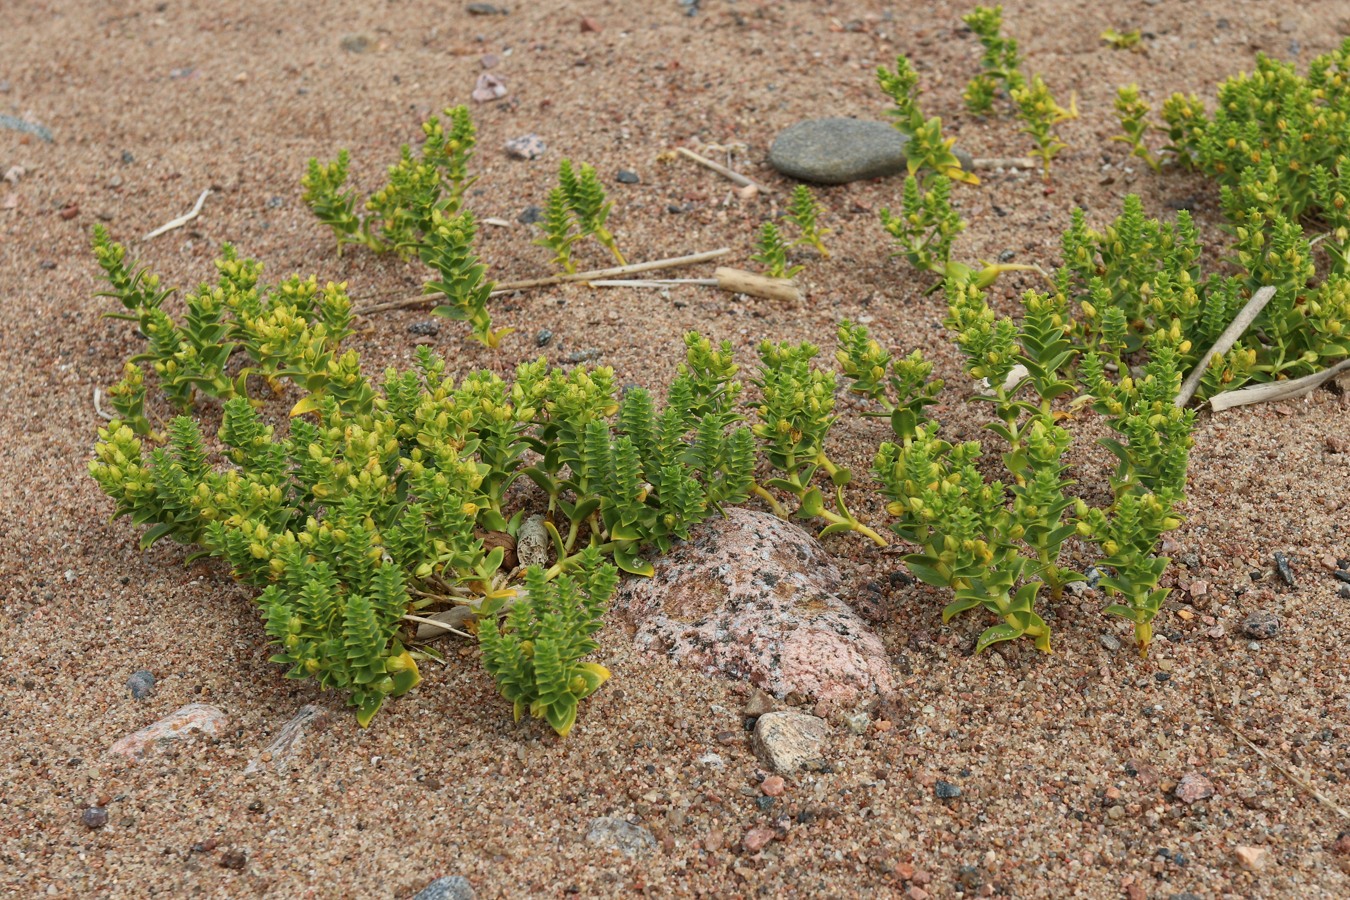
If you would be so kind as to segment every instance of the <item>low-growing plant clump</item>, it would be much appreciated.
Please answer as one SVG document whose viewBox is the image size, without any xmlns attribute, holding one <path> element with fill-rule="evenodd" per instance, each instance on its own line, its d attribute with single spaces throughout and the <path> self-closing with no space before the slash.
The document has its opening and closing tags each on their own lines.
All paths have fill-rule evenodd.
<svg viewBox="0 0 1350 900">
<path fill-rule="evenodd" d="M 135 322 L 146 343 L 108 394 L 117 418 L 101 430 L 89 471 L 149 545 L 167 537 L 223 562 L 240 582 L 255 587 L 265 629 L 287 674 L 344 692 L 364 727 L 388 701 L 417 688 L 429 649 L 414 641 L 411 624 L 446 611 L 480 640 L 482 662 L 519 720 L 527 712 L 567 736 L 583 701 L 608 679 L 595 638 L 620 574 L 652 575 L 652 560 L 708 517 L 757 497 L 778 515 L 813 522 L 822 537 L 855 534 L 879 546 L 902 541 L 908 568 L 924 583 L 950 592 L 942 620 L 981 610 L 987 621 L 975 649 L 1022 637 L 1049 653 L 1052 634 L 1043 609 L 1086 576 L 1066 560 L 1095 561 L 1111 614 L 1131 621 L 1142 654 L 1168 595 L 1161 538 L 1180 525 L 1195 412 L 1177 406 L 1181 383 L 1259 287 L 1275 287 L 1274 298 L 1234 347 L 1208 361 L 1199 397 L 1258 381 L 1304 376 L 1350 355 L 1349 189 L 1343 126 L 1350 113 L 1350 41 L 1313 63 L 1306 77 L 1262 57 L 1254 74 L 1225 81 L 1212 119 L 1198 99 L 1173 96 L 1162 109 L 1170 144 L 1156 157 L 1148 145 L 1151 111 L 1134 87 L 1121 89 L 1116 103 L 1132 153 L 1156 168 L 1171 160 L 1217 178 L 1236 241 L 1227 272 L 1203 272 L 1201 239 L 1185 210 L 1171 224 L 1148 218 L 1137 196 L 1100 232 L 1077 210 L 1062 238 L 1062 263 L 1052 276 L 1031 265 L 953 263 L 952 244 L 965 226 L 950 200 L 954 182 L 978 184 L 916 101 L 918 77 L 904 56 L 877 75 L 910 150 L 900 212 L 880 217 L 911 266 L 938 275 L 948 303 L 945 324 L 988 411 L 989 441 L 948 442 L 931 413 L 945 387 L 922 354 L 892 355 L 860 325 L 840 324 L 835 369 L 819 365 L 816 345 L 762 341 L 755 370 L 744 384 L 730 346 L 690 333 L 663 406 L 638 386 L 619 393 L 612 369 L 522 363 L 509 378 L 483 370 L 456 377 L 447 361 L 421 346 L 412 367 L 371 379 L 344 342 L 353 332 L 347 286 L 296 277 L 265 285 L 261 265 L 224 247 L 214 281 L 174 298 L 98 225 L 93 246 L 121 318 Z M 493 348 L 510 329 L 494 329 L 486 305 L 494 287 L 474 249 L 476 218 L 462 206 L 475 134 L 460 106 L 423 125 L 427 139 L 418 156 L 405 147 L 385 186 L 358 210 L 344 151 L 330 164 L 310 160 L 304 199 L 344 244 L 418 257 L 436 273 L 425 291 L 444 300 L 435 313 L 467 322 L 477 340 Z M 1001 8 L 979 8 L 964 19 L 985 46 L 984 71 L 965 92 L 970 108 L 986 112 L 1001 90 L 1019 107 L 1045 168 L 1063 146 L 1050 127 L 1075 113 L 1057 106 L 1039 76 L 1023 77 L 1016 41 L 1001 36 Z M 611 208 L 593 168 L 564 160 L 546 206 L 541 243 L 564 272 L 576 272 L 572 249 L 588 236 L 625 262 L 606 224 Z M 829 454 L 839 376 L 891 429 L 869 472 L 892 520 L 879 531 L 851 512 L 847 495 L 862 485 Z M 828 259 L 815 196 L 799 186 L 785 210 L 795 241 L 770 222 L 760 229 L 755 258 L 774 277 L 791 277 L 790 248 L 808 245 Z M 1074 420 L 1090 409 L 1103 418 L 1116 467 L 1099 493 L 1077 496 L 1069 462 Z M 1006 270 L 1040 271 L 1050 290 L 1025 292 L 1016 318 L 996 314 L 984 291 Z M 511 562 L 515 538 L 541 520 L 544 552 Z M 289 406 L 289 426 L 272 424 L 274 400 Z M 182 414 L 158 422 L 165 404 Z"/>
</svg>

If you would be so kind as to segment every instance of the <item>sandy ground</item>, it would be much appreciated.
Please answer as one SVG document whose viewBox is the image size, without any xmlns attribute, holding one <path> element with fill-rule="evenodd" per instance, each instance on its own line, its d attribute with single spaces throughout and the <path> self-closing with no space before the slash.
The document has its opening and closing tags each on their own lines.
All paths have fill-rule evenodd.
<svg viewBox="0 0 1350 900">
<path fill-rule="evenodd" d="M 53 143 L 0 130 L 0 171 L 21 164 L 28 174 L 0 190 L 0 883 L 11 896 L 409 896 L 439 874 L 466 875 L 481 896 L 924 896 L 1339 897 L 1350 893 L 1332 842 L 1349 825 L 1215 721 L 1220 704 L 1242 733 L 1336 804 L 1350 806 L 1345 639 L 1350 611 L 1326 565 L 1350 556 L 1349 459 L 1326 440 L 1350 434 L 1346 399 L 1324 390 L 1303 401 L 1200 420 L 1187 524 L 1176 536 L 1175 592 L 1150 661 L 1102 647 L 1101 635 L 1128 636 L 1089 596 L 1051 608 L 1057 651 L 1048 659 L 1023 646 L 972 657 L 975 617 L 942 626 L 938 591 L 888 586 L 900 562 L 844 537 L 829 540 L 853 598 L 882 582 L 883 635 L 903 687 L 881 714 L 895 727 L 861 737 L 835 729 L 829 772 L 798 775 L 766 810 L 742 721 L 742 686 L 635 657 L 621 627 L 606 629 L 602 658 L 615 672 L 564 743 L 535 723 L 515 724 L 467 645 L 363 732 L 344 711 L 304 741 L 287 775 L 243 771 L 301 705 L 339 700 L 281 677 L 248 596 L 213 565 L 183 566 L 184 549 L 162 545 L 145 554 L 84 472 L 97 422 L 91 394 L 115 381 L 137 341 L 125 323 L 106 320 L 87 234 L 100 219 L 175 285 L 206 280 L 223 241 L 265 262 L 273 279 L 297 271 L 348 282 L 361 300 L 417 293 L 419 267 L 351 251 L 341 259 L 299 199 L 304 160 L 350 147 L 357 184 L 369 190 L 428 111 L 466 100 L 488 52 L 510 94 L 474 110 L 481 142 L 472 208 L 510 221 L 544 197 L 563 155 L 593 163 L 611 186 L 614 231 L 633 260 L 731 246 L 744 264 L 753 230 L 775 210 L 771 198 L 742 202 L 712 173 L 656 158 L 666 148 L 745 141 L 750 174 L 786 188 L 761 160 L 783 126 L 823 114 L 881 116 L 871 70 L 903 50 L 922 70 L 925 106 L 976 156 L 1025 153 L 1011 120 L 973 121 L 959 103 L 979 50 L 958 28 L 964 3 L 706 1 L 692 19 L 675 0 L 511 3 L 509 16 L 468 16 L 461 2 L 41 2 L 21 0 L 0 12 L 0 111 L 50 126 Z M 1061 98 L 1075 90 L 1083 118 L 1063 127 L 1071 147 L 1056 164 L 1052 192 L 1024 175 L 988 175 L 984 188 L 959 194 L 969 226 L 957 256 L 1050 263 L 1074 204 L 1101 225 L 1132 190 L 1158 215 L 1184 202 L 1217 240 L 1217 192 L 1194 176 L 1129 171 L 1110 108 L 1115 86 L 1135 80 L 1157 101 L 1174 89 L 1210 96 L 1221 77 L 1251 65 L 1257 50 L 1303 61 L 1336 45 L 1344 3 L 1182 2 L 1087 4 L 1049 0 L 1007 4 L 1006 27 Z M 536 353 L 534 333 L 551 329 L 550 358 L 592 348 L 627 381 L 660 387 L 689 328 L 737 343 L 748 366 L 760 337 L 831 342 L 838 318 L 866 316 L 885 342 L 930 353 L 951 385 L 937 413 L 956 434 L 975 435 L 980 424 L 927 282 L 891 258 L 875 210 L 899 200 L 896 180 L 822 189 L 835 257 L 803 273 L 810 300 L 797 309 L 688 287 L 665 294 L 560 288 L 526 294 L 497 309 L 521 333 L 492 355 L 446 322 L 435 342 L 457 368 L 508 368 Z M 222 739 L 171 748 L 136 766 L 106 755 L 112 741 L 194 700 L 220 706 L 232 721 Z M 422 311 L 374 317 L 352 343 L 375 369 L 410 360 Z M 485 230 L 481 250 L 501 279 L 546 273 L 547 255 L 520 225 Z M 657 835 L 657 852 L 632 860 L 583 841 L 587 823 L 601 814 L 627 818 Z M 849 417 L 837 427 L 836 456 L 863 472 L 882 433 L 880 424 Z M 1085 491 L 1103 487 L 1106 459 L 1086 428 L 1074 456 Z M 191 226 L 145 243 L 136 238 L 183 211 L 208 187 L 215 191 Z M 1258 609 L 1282 616 L 1281 635 L 1259 645 L 1240 635 L 1240 621 Z M 1144 29 L 1146 54 L 1109 51 L 1096 37 L 1105 27 Z M 502 142 L 535 131 L 551 149 L 536 163 L 507 159 Z M 1217 794 L 1187 807 L 1170 790 L 1192 772 L 1209 777 Z M 757 855 L 741 849 L 747 830 L 780 824 L 780 837 Z M 849 496 L 864 519 L 885 518 L 865 478 Z M 125 681 L 141 668 L 159 679 L 149 700 L 132 700 Z M 1238 865 L 1237 846 L 1269 851 L 1259 874 Z M 1274 551 L 1291 558 L 1297 585 L 1286 587 L 1271 570 Z M 87 829 L 80 816 L 92 804 L 108 809 L 107 826 Z M 1031 283 L 1011 277 L 993 291 L 1002 304 Z M 960 785 L 959 800 L 935 799 L 936 778 Z M 347 35 L 367 36 L 365 53 L 342 50 Z M 618 169 L 637 171 L 641 184 L 616 184 Z"/>
</svg>

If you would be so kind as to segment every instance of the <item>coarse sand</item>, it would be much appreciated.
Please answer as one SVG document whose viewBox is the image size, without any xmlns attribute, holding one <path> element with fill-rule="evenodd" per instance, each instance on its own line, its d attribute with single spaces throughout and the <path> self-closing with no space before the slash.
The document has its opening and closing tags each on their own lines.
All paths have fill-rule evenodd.
<svg viewBox="0 0 1350 900">
<path fill-rule="evenodd" d="M 565 742 L 532 719 L 515 725 L 469 643 L 449 643 L 421 687 L 360 730 L 337 696 L 282 678 L 249 595 L 216 563 L 183 564 L 187 550 L 164 542 L 145 553 L 85 472 L 98 423 L 92 393 L 113 383 L 139 343 L 129 323 L 108 320 L 88 235 L 99 220 L 172 285 L 209 281 L 223 242 L 265 262 L 270 278 L 313 272 L 367 302 L 419 294 L 421 267 L 353 249 L 341 256 L 299 198 L 305 160 L 351 149 L 354 183 L 369 192 L 429 112 L 467 101 L 490 53 L 506 97 L 472 107 L 480 142 L 470 207 L 509 225 L 482 227 L 480 250 L 499 280 L 548 274 L 548 255 L 517 217 L 544 199 L 563 157 L 595 165 L 615 202 L 610 225 L 632 261 L 731 247 L 730 264 L 747 266 L 754 229 L 780 209 L 790 185 L 763 163 L 771 138 L 790 123 L 823 115 L 884 116 L 872 70 L 905 52 L 922 72 L 923 103 L 974 156 L 1023 156 L 1031 147 L 1008 114 L 977 120 L 963 111 L 960 90 L 978 67 L 979 45 L 960 25 L 965 3 L 862 0 L 702 0 L 694 17 L 678 0 L 504 0 L 508 14 L 469 15 L 463 2 L 23 0 L 0 4 L 0 113 L 48 126 L 55 140 L 0 129 L 0 172 L 25 169 L 0 195 L 0 886 L 11 896 L 409 897 L 439 875 L 464 875 L 482 897 L 697 896 L 1350 897 L 1346 857 L 1333 851 L 1350 805 L 1346 649 L 1350 609 L 1330 571 L 1350 554 L 1350 399 L 1325 388 L 1301 400 L 1199 417 L 1185 527 L 1172 535 L 1171 597 L 1149 660 L 1131 653 L 1127 623 L 1102 616 L 1099 594 L 1047 604 L 1056 650 L 1048 657 L 1020 644 L 973 656 L 978 614 L 941 624 L 942 592 L 903 585 L 898 551 L 875 552 L 854 536 L 829 537 L 850 602 L 869 594 L 900 688 L 861 737 L 833 723 L 826 771 L 795 773 L 768 789 L 744 727 L 745 686 L 637 656 L 622 626 L 608 626 L 599 658 L 614 671 Z M 955 256 L 1055 265 L 1059 237 L 1076 205 L 1099 227 L 1136 191 L 1152 216 L 1190 207 L 1219 264 L 1223 239 L 1216 187 L 1194 174 L 1148 172 L 1113 136 L 1115 87 L 1135 81 L 1156 104 L 1174 90 L 1205 96 L 1263 52 L 1304 64 L 1350 32 L 1344 0 L 1300 3 L 1155 0 L 1106 3 L 1006 2 L 1005 28 L 1062 101 L 1075 92 L 1082 117 L 1061 127 L 1068 144 L 1048 190 L 1034 174 L 984 171 L 982 188 L 957 190 L 967 227 Z M 950 385 L 935 412 L 953 437 L 976 438 L 983 413 L 941 326 L 942 298 L 891 252 L 876 211 L 899 200 L 897 178 L 820 189 L 833 258 L 808 260 L 799 307 L 688 286 L 662 291 L 557 287 L 498 299 L 494 317 L 520 330 L 493 353 L 447 321 L 431 341 L 458 373 L 590 350 L 625 383 L 662 389 L 692 328 L 734 343 L 746 367 L 759 340 L 813 340 L 832 354 L 837 320 L 851 316 L 897 350 L 923 349 Z M 107 754 L 114 741 L 194 701 L 219 707 L 230 719 L 219 738 L 171 744 L 138 765 Z M 846 400 L 830 453 L 860 474 L 848 497 L 864 521 L 886 522 L 866 471 L 886 426 Z M 425 309 L 371 315 L 350 343 L 374 371 L 411 361 Z M 734 164 L 778 191 L 743 200 L 723 178 L 664 152 L 745 143 Z M 299 742 L 287 772 L 244 770 L 306 703 L 333 710 Z M 1110 463 L 1090 414 L 1071 453 L 1079 491 L 1100 498 Z M 656 849 L 631 858 L 584 840 L 590 822 L 608 815 L 649 829 Z M 1143 30 L 1142 53 L 1111 51 L 1098 37 L 1105 28 Z M 533 132 L 549 147 L 535 162 L 508 158 L 501 145 Z M 1240 627 L 1251 612 L 1276 613 L 1280 634 L 1257 644 Z M 1002 311 L 1036 281 L 1022 274 L 1002 278 L 990 294 Z M 199 218 L 148 242 L 140 236 L 187 210 L 210 187 Z M 1191 773 L 1211 781 L 1214 795 L 1187 805 L 1171 793 Z M 126 680 L 144 668 L 158 680 L 146 700 L 132 699 Z M 1274 573 L 1275 551 L 1291 559 L 1293 587 Z M 938 780 L 960 788 L 960 797 L 938 799 Z M 1262 757 L 1220 723 L 1221 716 L 1262 750 Z M 1290 768 L 1328 803 L 1279 772 Z"/>
</svg>

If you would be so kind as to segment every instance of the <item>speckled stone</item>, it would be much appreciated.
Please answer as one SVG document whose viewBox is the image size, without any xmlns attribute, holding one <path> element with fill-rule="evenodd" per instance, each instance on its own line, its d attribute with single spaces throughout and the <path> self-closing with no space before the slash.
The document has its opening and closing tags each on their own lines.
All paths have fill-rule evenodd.
<svg viewBox="0 0 1350 900">
<path fill-rule="evenodd" d="M 893 691 L 893 677 L 884 644 L 837 595 L 840 573 L 817 540 L 797 526 L 768 513 L 733 507 L 699 525 L 667 554 L 651 559 L 656 573 L 650 578 L 625 580 L 614 597 L 613 610 L 633 623 L 638 649 L 664 655 L 678 663 L 745 681 L 781 699 L 794 692 L 830 707 L 849 707 L 868 695 Z"/>
<path fill-rule="evenodd" d="M 108 752 L 135 761 L 143 760 L 149 752 L 160 744 L 183 739 L 195 733 L 208 737 L 220 736 L 229 722 L 227 716 L 216 707 L 200 703 L 193 703 L 185 706 L 156 722 L 132 734 L 126 736 L 115 742 Z"/>
<path fill-rule="evenodd" d="M 822 758 L 830 728 L 822 718 L 790 710 L 765 714 L 757 720 L 753 736 L 754 751 L 775 773 L 790 774 Z"/>
<path fill-rule="evenodd" d="M 782 174 L 799 180 L 823 184 L 841 184 L 859 180 L 896 175 L 906 171 L 905 145 L 909 139 L 887 122 L 832 117 L 799 122 L 781 132 L 770 147 L 769 164 Z M 973 160 L 961 150 L 955 150 L 956 154 L 966 169 L 972 168 Z"/>
<path fill-rule="evenodd" d="M 469 881 L 461 876 L 446 876 L 435 879 L 414 896 L 411 900 L 474 900 L 475 892 Z"/>
</svg>

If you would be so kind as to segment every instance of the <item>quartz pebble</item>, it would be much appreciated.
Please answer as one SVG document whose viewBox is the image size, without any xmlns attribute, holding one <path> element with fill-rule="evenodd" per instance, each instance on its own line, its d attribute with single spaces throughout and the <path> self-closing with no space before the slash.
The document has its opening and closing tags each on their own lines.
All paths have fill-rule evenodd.
<svg viewBox="0 0 1350 900">
<path fill-rule="evenodd" d="M 1203 775 L 1198 773 L 1188 773 L 1180 779 L 1173 792 L 1176 798 L 1184 803 L 1191 804 L 1210 797 L 1214 795 L 1214 787 L 1211 781 Z"/>
<path fill-rule="evenodd" d="M 743 846 L 748 853 L 757 853 L 770 843 L 775 837 L 774 830 L 760 825 L 749 830 L 743 840 Z"/>
<path fill-rule="evenodd" d="M 646 828 L 632 824 L 621 818 L 613 816 L 602 816 L 591 821 L 586 832 L 586 841 L 597 846 L 617 851 L 627 856 L 642 855 L 655 849 L 656 841 L 651 832 Z"/>
<path fill-rule="evenodd" d="M 1240 846 L 1235 848 L 1234 855 L 1241 867 L 1253 873 L 1258 872 L 1265 868 L 1268 861 L 1269 851 L 1262 847 Z"/>
</svg>

